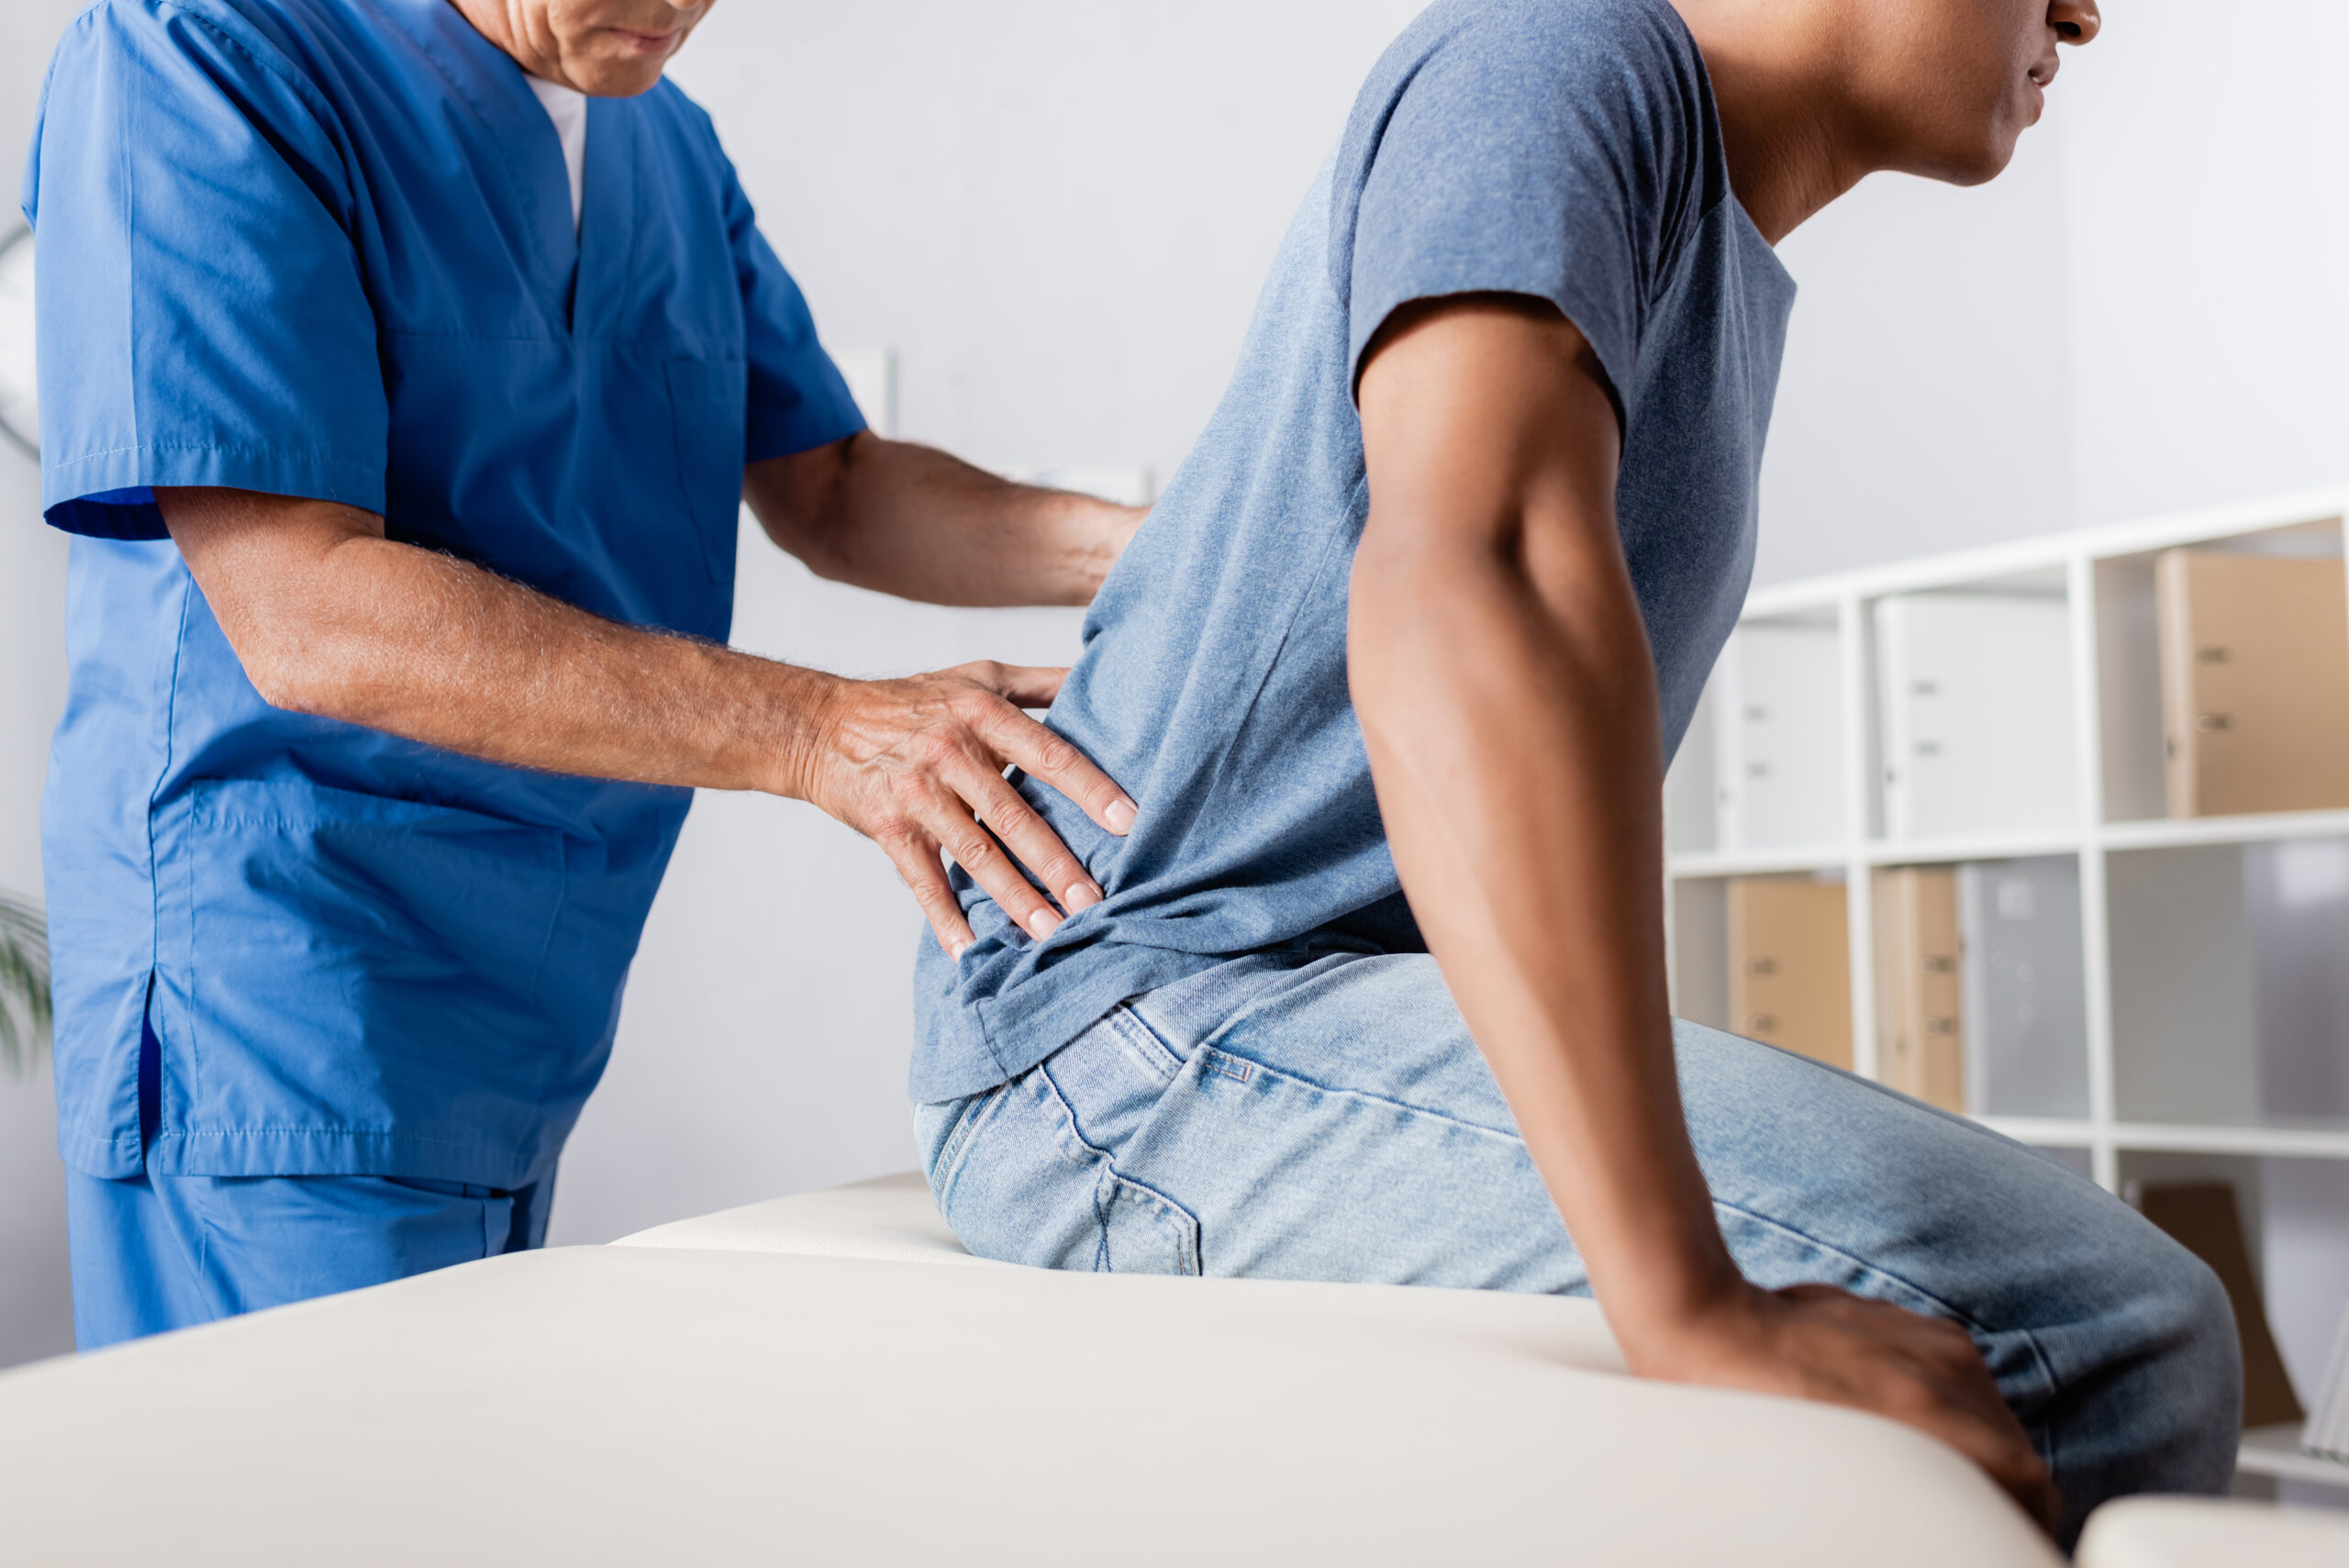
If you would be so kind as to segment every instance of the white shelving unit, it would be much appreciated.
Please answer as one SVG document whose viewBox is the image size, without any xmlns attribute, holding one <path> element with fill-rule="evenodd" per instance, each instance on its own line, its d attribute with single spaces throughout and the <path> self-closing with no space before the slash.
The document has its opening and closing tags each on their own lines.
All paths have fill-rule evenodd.
<svg viewBox="0 0 2349 1568">
<path fill-rule="evenodd" d="M 2132 1181 L 2215 1173 L 2235 1179 L 2259 1228 L 2261 1172 L 2271 1162 L 2327 1162 L 2317 1184 L 2349 1175 L 2349 809 L 2174 819 L 2165 817 L 2154 560 L 2175 546 L 2342 559 L 2349 485 L 1957 553 L 1755 591 L 1666 788 L 1675 1007 L 1685 1016 L 1726 1027 L 1726 951 L 1715 910 L 1727 877 L 1808 873 L 1842 881 L 1848 914 L 1854 1058 L 1861 1073 L 1876 1076 L 1876 874 L 1887 867 L 2065 857 L 2076 860 L 2086 1095 L 2070 1115 L 1980 1118 L 2007 1136 L 2060 1153 L 2115 1193 Z M 1943 755 L 1884 685 L 1887 668 L 1990 684 L 1969 692 L 1917 684 L 1946 706 L 1929 710 L 1988 773 L 1978 792 L 1947 787 L 1969 759 Z M 1812 757 L 1796 771 L 1815 793 L 1809 810 L 1762 809 L 1784 786 L 1766 760 L 1798 736 L 1839 738 L 1833 771 Z M 2244 1471 L 2349 1485 L 2349 1468 L 2302 1455 L 2271 1429 L 2244 1444 Z M 2020 628 L 1975 659 L 1951 648 L 1952 599 L 1997 606 L 1979 624 Z M 2349 1200 L 2313 1244 L 2305 1213 L 2293 1218 L 2295 1258 L 2337 1247 L 2340 1280 L 2349 1280 Z M 2344 1304 L 2281 1299 L 2270 1279 L 2270 1313 L 2292 1359 L 2293 1323 L 2334 1323 Z M 1885 755 L 1893 734 L 1927 751 L 1932 795 L 1898 799 L 1910 759 Z M 1951 822 L 1978 797 L 1987 813 L 2012 800 L 2032 819 Z M 1816 795 L 1840 787 L 1841 832 L 1824 840 Z M 1765 643 L 1808 652 L 1739 662 L 1740 648 Z M 1932 837 L 1897 837 L 1888 828 L 1905 817 L 1932 828 Z M 2038 689 L 2000 691 L 2028 662 Z M 1882 638 L 1930 636 L 1943 640 L 1886 649 Z M 2299 1363 L 2324 1355 L 2301 1330 Z M 2019 660 L 2013 639 L 2028 635 L 2035 651 Z"/>
</svg>

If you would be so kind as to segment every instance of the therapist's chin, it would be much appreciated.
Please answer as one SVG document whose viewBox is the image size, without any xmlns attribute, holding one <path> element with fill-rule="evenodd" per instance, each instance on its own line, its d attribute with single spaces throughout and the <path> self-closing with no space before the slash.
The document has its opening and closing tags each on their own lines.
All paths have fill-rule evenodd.
<svg viewBox="0 0 2349 1568">
<path fill-rule="evenodd" d="M 650 90 L 660 81 L 665 65 L 685 41 L 683 32 L 664 36 L 634 34 L 612 28 L 596 36 L 588 48 L 565 60 L 566 73 L 582 91 L 593 96 L 630 97 Z"/>
</svg>

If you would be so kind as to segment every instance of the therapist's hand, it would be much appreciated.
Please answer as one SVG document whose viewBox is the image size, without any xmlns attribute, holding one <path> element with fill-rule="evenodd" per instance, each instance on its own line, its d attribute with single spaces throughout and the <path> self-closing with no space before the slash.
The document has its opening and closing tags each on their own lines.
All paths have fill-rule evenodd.
<svg viewBox="0 0 2349 1568">
<path fill-rule="evenodd" d="M 1133 822 L 1133 803 L 1074 747 L 1019 710 L 1052 700 L 1063 672 L 980 664 L 899 680 L 852 681 L 690 639 L 615 623 L 451 557 L 386 538 L 380 516 L 333 503 L 222 489 L 159 489 L 156 501 L 196 584 L 260 696 L 276 707 L 357 724 L 495 762 L 578 775 L 701 788 L 761 791 L 808 801 L 877 840 L 915 894 L 943 946 L 956 954 L 973 940 L 938 858 L 942 847 L 1030 933 L 1046 932 L 1062 918 L 1019 872 L 1016 856 L 1071 914 L 1102 897 L 1085 868 L 1001 776 L 1016 765 L 1073 798 L 1104 828 L 1121 835 Z"/>
<path fill-rule="evenodd" d="M 796 781 L 786 789 L 872 839 L 890 857 L 947 951 L 957 957 L 974 939 L 940 861 L 942 849 L 1021 927 L 1040 940 L 1063 918 L 1013 863 L 1024 864 L 1070 915 L 1101 901 L 1103 892 L 1080 862 L 1003 776 L 1006 766 L 1017 766 L 1079 805 L 1104 830 L 1122 835 L 1135 821 L 1135 806 L 1120 789 L 1068 741 L 1020 710 L 1050 704 L 1066 672 L 977 662 L 943 672 L 886 681 L 834 680 L 819 703 Z"/>
</svg>

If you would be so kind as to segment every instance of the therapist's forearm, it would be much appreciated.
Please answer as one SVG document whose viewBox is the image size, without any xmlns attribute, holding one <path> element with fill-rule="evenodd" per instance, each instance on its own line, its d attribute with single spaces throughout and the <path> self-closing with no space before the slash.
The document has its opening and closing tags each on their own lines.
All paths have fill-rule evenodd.
<svg viewBox="0 0 2349 1568">
<path fill-rule="evenodd" d="M 387 539 L 379 516 L 328 503 L 226 489 L 159 489 L 156 497 L 170 533 L 257 691 L 273 706 L 352 722 L 502 763 L 618 780 L 765 792 L 809 802 L 874 840 L 893 862 L 950 953 L 974 939 L 940 856 L 948 852 L 1007 913 L 1040 940 L 1062 918 L 1039 886 L 1072 913 L 1103 897 L 1085 868 L 1004 775 L 1015 766 L 1074 801 L 1104 830 L 1122 835 L 1134 821 L 1135 804 L 1073 745 L 1019 710 L 1051 703 L 1065 672 L 981 662 L 896 679 L 854 681 L 745 655 L 694 639 L 620 626 L 447 556 Z"/>
<path fill-rule="evenodd" d="M 1064 492 L 1009 483 L 935 449 L 863 433 L 814 451 L 754 463 L 746 470 L 746 498 L 774 541 L 827 578 L 922 602 L 960 606 L 1087 605 L 1147 512 Z"/>
<path fill-rule="evenodd" d="M 250 678 L 271 705 L 355 723 L 510 765 L 640 782 L 787 793 L 829 677 L 691 639 L 623 627 L 445 555 L 385 539 L 374 515 L 349 506 L 228 491 L 162 491 L 162 513 Z"/>
</svg>

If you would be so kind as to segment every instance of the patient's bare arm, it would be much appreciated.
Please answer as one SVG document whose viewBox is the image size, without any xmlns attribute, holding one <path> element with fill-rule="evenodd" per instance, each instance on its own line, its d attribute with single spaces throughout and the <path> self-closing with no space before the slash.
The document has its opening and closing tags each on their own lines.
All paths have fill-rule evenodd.
<svg viewBox="0 0 2349 1568">
<path fill-rule="evenodd" d="M 1112 833 L 1131 827 L 1133 804 L 1075 749 L 1019 710 L 1051 701 L 1063 672 L 981 663 L 891 681 L 852 681 L 605 619 L 462 562 L 386 538 L 380 516 L 331 503 L 230 490 L 164 489 L 157 495 L 167 527 L 257 691 L 274 706 L 363 725 L 499 762 L 591 776 L 721 789 L 752 789 L 810 801 L 875 840 L 892 859 L 950 952 L 973 940 L 938 857 L 942 845 L 1014 918 L 1041 934 L 1061 918 L 978 823 L 982 819 L 1072 912 L 1102 896 L 1084 867 L 1001 775 L 1016 764 L 1067 795 Z"/>
<path fill-rule="evenodd" d="M 1505 1095 L 1633 1369 L 1643 1375 L 1780 1393 L 1865 1407 L 1920 1427 L 1962 1449 L 2043 1521 L 2055 1517 L 2053 1485 L 1963 1329 L 1820 1285 L 1765 1293 L 1744 1281 L 1727 1251 L 1691 1147 L 1677 1091 L 1664 972 L 1659 720 L 1653 662 L 1617 534 L 1613 500 L 1620 437 L 1601 370 L 1579 332 L 1550 306 L 1511 295 L 1428 302 L 1393 319 L 1367 356 L 1359 391 L 1373 506 L 1352 579 L 1349 672 L 1393 853 L 1419 924 Z"/>
</svg>

